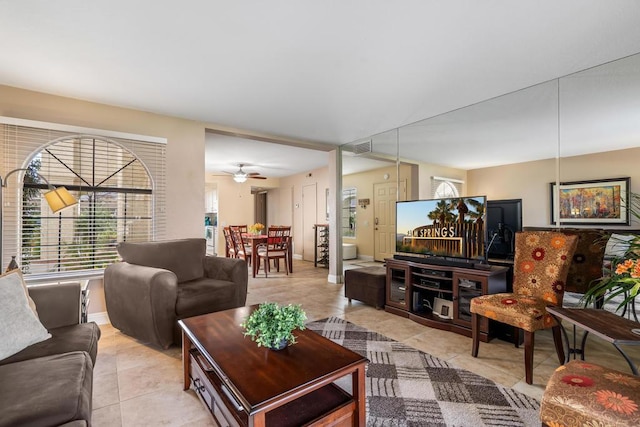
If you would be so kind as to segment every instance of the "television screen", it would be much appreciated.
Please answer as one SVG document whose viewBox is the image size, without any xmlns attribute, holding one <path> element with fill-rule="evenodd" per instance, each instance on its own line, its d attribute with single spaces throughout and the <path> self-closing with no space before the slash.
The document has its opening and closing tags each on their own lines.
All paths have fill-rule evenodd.
<svg viewBox="0 0 640 427">
<path fill-rule="evenodd" d="M 486 196 L 480 196 L 396 202 L 396 251 L 402 253 L 448 257 L 476 259 L 485 259 L 485 250 L 486 234 L 484 225 L 486 206 Z"/>
<path fill-rule="evenodd" d="M 508 200 L 487 200 L 487 218 L 486 222 L 487 236 L 488 241 L 487 246 L 488 250 L 487 257 L 498 259 L 513 259 L 515 251 L 515 233 L 522 230 L 522 199 L 510 199 Z"/>
</svg>

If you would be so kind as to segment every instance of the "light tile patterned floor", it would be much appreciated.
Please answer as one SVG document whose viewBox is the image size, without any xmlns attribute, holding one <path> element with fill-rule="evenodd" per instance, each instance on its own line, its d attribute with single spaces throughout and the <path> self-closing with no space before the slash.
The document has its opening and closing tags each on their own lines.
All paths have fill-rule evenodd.
<svg viewBox="0 0 640 427">
<path fill-rule="evenodd" d="M 499 340 L 480 344 L 479 358 L 470 357 L 471 339 L 452 333 L 426 327 L 400 317 L 355 301 L 351 303 L 344 297 L 343 285 L 327 283 L 328 270 L 314 267 L 310 262 L 294 261 L 294 274 L 273 273 L 267 278 L 250 279 L 247 305 L 270 301 L 302 304 L 310 320 L 317 320 L 330 316 L 338 316 L 358 325 L 381 333 L 502 384 L 538 398 L 542 395 L 546 383 L 558 364 L 551 335 L 547 330 L 536 333 L 534 364 L 534 385 L 527 385 L 524 381 L 523 349 Z M 182 391 L 182 372 L 180 348 L 175 347 L 164 350 L 145 344 L 125 335 L 110 325 L 101 325 L 102 334 L 94 374 L 93 409 L 93 426 L 204 426 L 215 425 L 193 391 Z M 590 337 L 587 348 L 587 360 L 628 372 L 629 366 L 614 348 L 596 337 Z M 345 268 L 373 265 L 372 263 L 355 260 Z M 635 361 L 640 362 L 640 346 L 629 350 Z"/>
</svg>

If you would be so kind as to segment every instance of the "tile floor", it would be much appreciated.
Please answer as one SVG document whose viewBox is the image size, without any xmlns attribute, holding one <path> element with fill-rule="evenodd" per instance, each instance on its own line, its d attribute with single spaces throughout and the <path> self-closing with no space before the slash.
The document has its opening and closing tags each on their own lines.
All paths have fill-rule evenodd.
<svg viewBox="0 0 640 427">
<path fill-rule="evenodd" d="M 548 330 L 536 333 L 534 364 L 534 385 L 527 385 L 524 381 L 523 349 L 495 339 L 488 343 L 480 343 L 479 358 L 470 357 L 471 339 L 452 333 L 426 327 L 392 314 L 365 305 L 356 301 L 349 303 L 343 295 L 343 285 L 326 282 L 328 270 L 314 267 L 310 262 L 294 261 L 294 274 L 274 273 L 267 277 L 250 278 L 247 305 L 268 301 L 302 304 L 310 320 L 317 320 L 330 316 L 338 316 L 363 327 L 374 330 L 504 385 L 540 399 L 547 380 L 558 365 L 552 338 Z M 214 425 L 205 409 L 193 392 L 182 390 L 182 370 L 180 349 L 176 347 L 164 350 L 145 344 L 125 335 L 110 325 L 101 325 L 102 334 L 94 374 L 93 407 L 93 425 L 97 427 L 106 426 L 205 426 Z M 611 345 L 593 336 L 588 340 L 587 359 L 628 373 L 630 367 Z M 634 347 L 628 352 L 636 361 L 640 361 L 640 347 Z M 354 261 L 344 268 L 372 265 L 365 262 Z"/>
</svg>

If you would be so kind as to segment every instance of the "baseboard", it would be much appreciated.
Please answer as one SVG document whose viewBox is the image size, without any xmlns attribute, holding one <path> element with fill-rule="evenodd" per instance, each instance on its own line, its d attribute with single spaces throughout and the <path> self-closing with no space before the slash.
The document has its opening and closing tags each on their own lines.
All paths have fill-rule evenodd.
<svg viewBox="0 0 640 427">
<path fill-rule="evenodd" d="M 373 256 L 363 255 L 358 255 L 357 259 L 360 260 L 369 262 L 373 262 L 374 261 L 374 257 Z"/>
<path fill-rule="evenodd" d="M 329 274 L 327 279 L 329 283 L 333 283 L 338 284 L 343 283 L 343 275 L 335 275 Z"/>
<path fill-rule="evenodd" d="M 88 321 L 90 322 L 94 322 L 98 324 L 109 324 L 110 322 L 107 312 L 100 312 L 96 313 L 89 313 L 88 316 Z"/>
</svg>

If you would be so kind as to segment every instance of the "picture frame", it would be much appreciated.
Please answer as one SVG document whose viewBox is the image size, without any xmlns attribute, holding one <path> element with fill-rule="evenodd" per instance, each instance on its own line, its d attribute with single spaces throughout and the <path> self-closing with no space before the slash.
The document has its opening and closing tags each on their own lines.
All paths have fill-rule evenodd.
<svg viewBox="0 0 640 427">
<path fill-rule="evenodd" d="M 630 215 L 624 201 L 629 200 L 630 188 L 630 177 L 567 182 L 561 182 L 558 187 L 555 182 L 550 183 L 551 203 L 551 224 L 572 225 L 630 225 Z"/>
<path fill-rule="evenodd" d="M 453 319 L 453 301 L 447 300 L 441 298 L 435 297 L 434 299 L 433 314 L 440 318 L 445 319 Z"/>
</svg>

